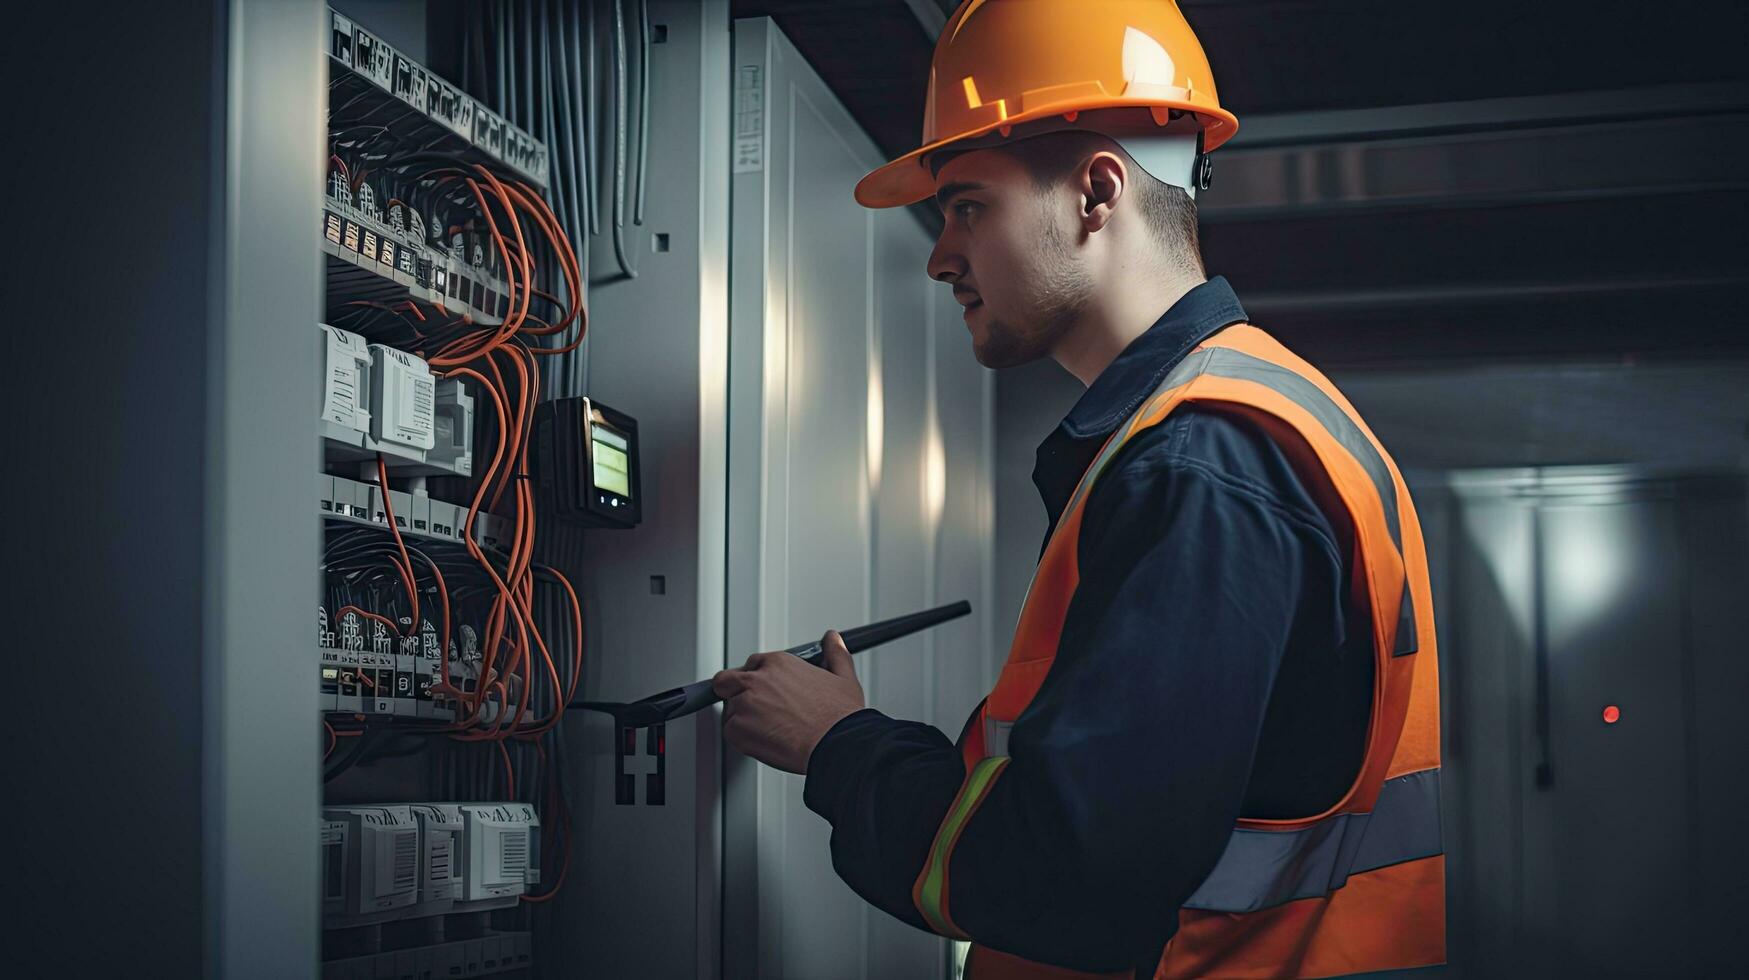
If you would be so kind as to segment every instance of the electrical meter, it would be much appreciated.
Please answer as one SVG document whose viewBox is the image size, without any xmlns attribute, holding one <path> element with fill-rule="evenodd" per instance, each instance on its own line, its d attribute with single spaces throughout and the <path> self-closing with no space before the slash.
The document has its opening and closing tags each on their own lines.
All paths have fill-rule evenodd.
<svg viewBox="0 0 1749 980">
<path fill-rule="evenodd" d="M 541 491 L 556 514 L 593 527 L 630 528 L 641 521 L 641 502 L 638 427 L 635 419 L 585 396 L 548 401 L 539 407 L 535 421 L 536 473 Z"/>
</svg>

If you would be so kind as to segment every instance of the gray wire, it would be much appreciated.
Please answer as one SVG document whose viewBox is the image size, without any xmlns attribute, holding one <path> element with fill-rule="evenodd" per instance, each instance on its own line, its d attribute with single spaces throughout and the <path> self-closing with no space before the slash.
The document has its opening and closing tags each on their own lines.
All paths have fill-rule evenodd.
<svg viewBox="0 0 1749 980">
<path fill-rule="evenodd" d="M 600 147 L 599 126 L 600 111 L 595 99 L 596 12 L 593 3 L 580 7 L 573 23 L 573 34 L 581 61 L 576 94 L 583 108 L 583 197 L 588 219 L 588 228 L 578 224 L 580 245 L 579 264 L 584 273 L 580 287 L 587 302 L 593 235 L 599 231 L 597 164 Z M 573 396 L 586 394 L 591 341 L 585 339 L 569 358 L 572 374 L 570 392 Z"/>
<path fill-rule="evenodd" d="M 560 180 L 558 162 L 555 158 L 560 144 L 555 138 L 557 129 L 553 96 L 551 29 L 552 13 L 546 0 L 536 0 L 536 12 L 534 18 L 539 24 L 539 46 L 540 76 L 542 139 L 548 150 L 548 183 L 549 193 L 556 215 L 565 215 L 566 193 L 570 190 L 569 182 Z M 543 391 L 551 393 L 560 389 L 562 378 L 562 366 L 556 357 L 544 358 Z M 549 338 L 546 347 L 558 347 L 562 337 Z"/>
<path fill-rule="evenodd" d="M 557 10 L 549 7 L 546 0 L 537 0 L 541 27 L 540 64 L 544 132 L 541 136 L 548 149 L 548 179 L 555 212 L 562 219 L 568 215 L 568 203 L 574 190 L 569 179 L 562 179 L 561 149 L 567 145 L 559 134 L 569 131 L 563 126 L 570 109 L 567 88 L 563 85 L 558 86 L 558 99 L 554 98 L 553 78 L 555 54 L 560 63 L 559 70 L 563 72 L 563 48 L 554 49 L 552 23 Z"/>
<path fill-rule="evenodd" d="M 588 151 L 584 157 L 586 169 L 585 182 L 590 191 L 587 197 L 590 234 L 598 234 L 600 230 L 596 174 L 597 157 L 601 144 L 599 128 L 600 114 L 597 110 L 595 85 L 596 77 L 595 55 L 597 47 L 595 28 L 596 20 L 593 5 L 584 9 L 587 27 L 586 43 L 583 49 L 586 57 L 586 64 L 583 79 L 585 90 L 583 101 L 585 116 L 584 122 L 588 147 Z"/>
<path fill-rule="evenodd" d="M 503 3 L 493 4 L 493 16 L 494 20 L 493 41 L 495 48 L 496 88 L 494 92 L 493 104 L 500 109 L 504 108 L 507 88 L 505 46 L 505 24 L 506 8 Z"/>
<path fill-rule="evenodd" d="M 516 120 L 522 118 L 522 91 L 520 67 L 522 49 L 517 43 L 517 26 L 518 20 L 515 0 L 504 0 L 506 15 L 506 32 L 502 42 L 502 47 L 507 66 L 508 90 L 505 104 L 499 107 L 507 119 Z"/>
<path fill-rule="evenodd" d="M 627 124 L 630 75 L 627 59 L 624 13 L 624 0 L 614 0 L 615 96 L 614 209 L 612 234 L 615 257 L 625 278 L 635 278 L 637 274 L 627 258 L 624 230 L 627 187 Z"/>
<path fill-rule="evenodd" d="M 553 127 L 550 159 L 552 186 L 559 191 L 559 206 L 567 236 L 573 240 L 573 248 L 578 249 L 577 240 L 586 237 L 579 220 L 582 212 L 579 155 L 587 151 L 579 147 L 576 138 L 581 132 L 580 125 L 573 131 L 576 109 L 573 98 L 572 65 L 580 59 L 581 52 L 567 52 L 571 32 L 566 24 L 567 4 L 555 3 L 550 7 L 554 20 L 551 41 L 547 48 L 558 62 L 559 83 L 556 87 L 557 99 L 550 102 L 549 122 Z M 553 388 L 556 397 L 569 396 L 575 383 L 575 362 L 579 353 L 574 350 L 554 358 Z M 556 90 L 551 81 L 551 59 L 547 59 L 547 84 L 548 92 Z M 562 338 L 554 338 L 556 347 Z"/>
<path fill-rule="evenodd" d="M 535 120 L 540 117 L 534 87 L 534 64 L 532 56 L 534 50 L 533 13 L 526 2 L 522 7 L 522 44 L 518 51 L 522 68 L 521 76 L 523 81 L 522 115 L 525 128 L 532 129 Z"/>
<path fill-rule="evenodd" d="M 649 76 L 649 63 L 652 50 L 652 38 L 649 17 L 649 0 L 639 0 L 641 47 L 639 66 L 640 79 L 638 93 L 640 118 L 638 132 L 637 157 L 637 193 L 633 220 L 636 225 L 643 225 L 644 219 L 649 137 Z"/>
</svg>

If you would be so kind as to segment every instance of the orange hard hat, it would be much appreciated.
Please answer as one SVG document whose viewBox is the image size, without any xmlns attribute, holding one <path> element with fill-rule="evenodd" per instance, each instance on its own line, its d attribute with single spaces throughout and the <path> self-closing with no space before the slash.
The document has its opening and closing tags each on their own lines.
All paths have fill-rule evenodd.
<svg viewBox="0 0 1749 980">
<path fill-rule="evenodd" d="M 926 158 L 947 145 L 997 131 L 1007 137 L 1011 127 L 1059 116 L 1072 121 L 1082 112 L 1101 109 L 1148 108 L 1159 126 L 1178 113 L 1189 113 L 1200 125 L 1204 151 L 1212 150 L 1237 132 L 1237 117 L 1221 107 L 1206 56 L 1174 0 L 964 0 L 941 32 L 933 54 L 920 147 L 865 176 L 854 189 L 857 201 L 867 207 L 897 207 L 928 198 L 935 190 Z"/>
</svg>

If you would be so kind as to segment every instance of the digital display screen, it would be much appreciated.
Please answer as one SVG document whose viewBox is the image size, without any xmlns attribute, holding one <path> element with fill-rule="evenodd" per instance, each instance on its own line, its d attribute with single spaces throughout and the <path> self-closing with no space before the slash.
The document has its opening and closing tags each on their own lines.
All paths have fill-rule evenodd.
<svg viewBox="0 0 1749 980">
<path fill-rule="evenodd" d="M 609 492 L 630 499 L 632 495 L 630 486 L 628 442 L 625 436 L 597 422 L 591 425 L 593 472 L 593 483 L 598 490 Z"/>
</svg>

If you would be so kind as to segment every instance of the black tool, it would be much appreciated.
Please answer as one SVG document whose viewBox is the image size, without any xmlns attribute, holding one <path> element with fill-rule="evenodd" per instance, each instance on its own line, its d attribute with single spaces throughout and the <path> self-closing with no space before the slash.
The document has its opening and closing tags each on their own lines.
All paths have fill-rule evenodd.
<svg viewBox="0 0 1749 980">
<path fill-rule="evenodd" d="M 712 681 L 707 679 L 629 703 L 582 701 L 572 702 L 567 706 L 612 714 L 622 728 L 645 728 L 696 712 L 721 701 L 712 689 Z M 969 614 L 972 609 L 968 601 L 963 601 L 870 624 L 840 632 L 847 650 L 854 654 Z M 820 640 L 789 647 L 786 651 L 823 668 L 824 650 Z"/>
</svg>

